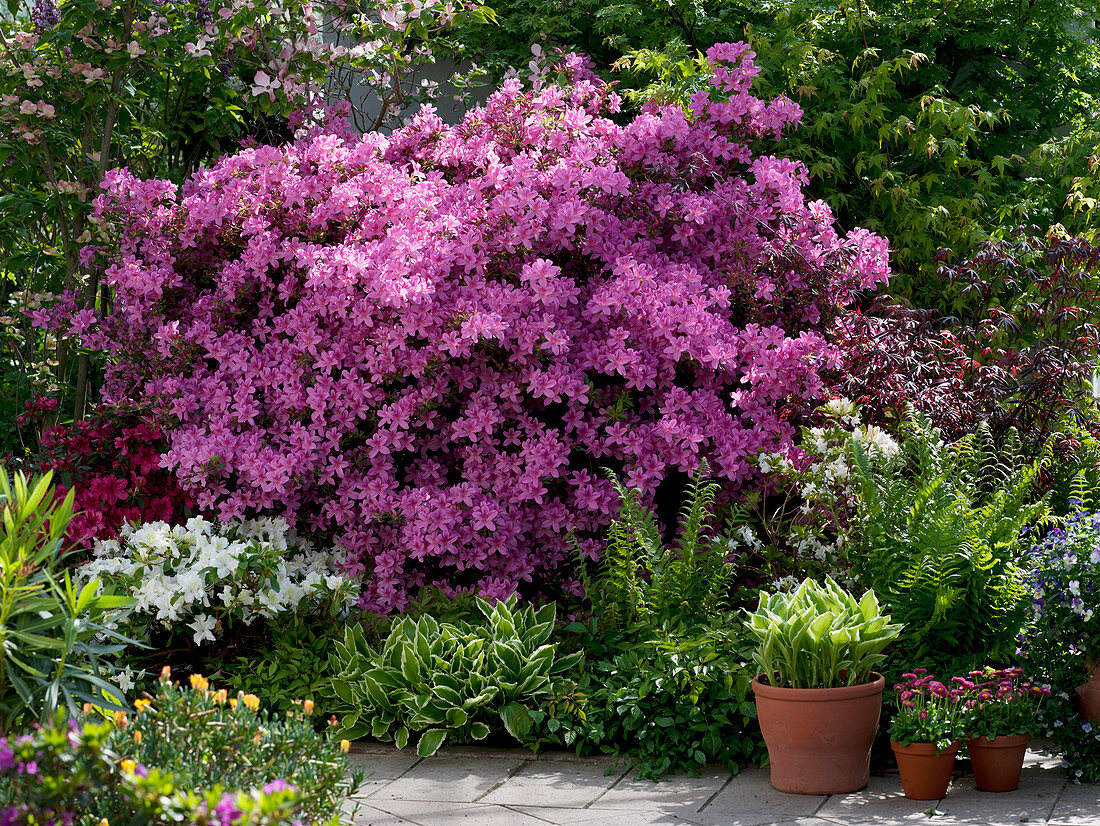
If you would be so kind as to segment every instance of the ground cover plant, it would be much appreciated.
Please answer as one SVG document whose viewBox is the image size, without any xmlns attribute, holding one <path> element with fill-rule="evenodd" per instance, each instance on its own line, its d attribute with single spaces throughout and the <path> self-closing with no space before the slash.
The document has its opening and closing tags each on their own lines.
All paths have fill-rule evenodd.
<svg viewBox="0 0 1100 826">
<path fill-rule="evenodd" d="M 566 84 L 532 92 L 511 81 L 455 128 L 426 111 L 388 139 L 318 133 L 282 148 L 255 148 L 229 157 L 182 186 L 115 173 L 95 213 L 111 233 L 92 253 L 115 297 L 106 315 L 75 312 L 64 329 L 110 354 L 108 400 L 133 400 L 153 410 L 169 444 L 164 459 L 199 505 L 225 519 L 275 510 L 307 530 L 327 530 L 347 553 L 349 570 L 366 572 L 365 608 L 400 609 L 416 587 L 437 582 L 502 598 L 529 581 L 535 586 L 573 558 L 566 535 L 572 528 L 590 553 L 614 505 L 614 492 L 599 470 L 610 465 L 649 498 L 671 472 L 690 473 L 706 455 L 717 479 L 731 485 L 752 477 L 751 455 L 788 444 L 793 431 L 785 419 L 821 391 L 820 371 L 835 357 L 823 334 L 839 306 L 887 277 L 885 240 L 858 229 L 839 236 L 827 206 L 803 198 L 801 166 L 756 153 L 763 135 L 778 135 L 798 119 L 791 100 L 761 101 L 747 91 L 755 70 L 744 46 L 726 44 L 711 51 L 715 82 L 687 114 L 677 106 L 657 107 L 620 126 L 606 117 L 618 100 L 577 58 L 566 62 Z"/>
</svg>

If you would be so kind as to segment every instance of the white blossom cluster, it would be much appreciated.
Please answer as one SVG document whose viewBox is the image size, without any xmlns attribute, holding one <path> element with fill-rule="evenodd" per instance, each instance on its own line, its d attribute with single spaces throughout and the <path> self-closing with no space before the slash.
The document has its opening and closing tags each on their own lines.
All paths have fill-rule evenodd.
<svg viewBox="0 0 1100 826">
<path fill-rule="evenodd" d="M 824 420 L 823 426 L 802 427 L 798 461 L 783 453 L 763 453 L 756 457 L 757 465 L 775 487 L 763 510 L 765 535 L 760 537 L 750 525 L 742 525 L 728 538 L 731 551 L 743 545 L 756 554 L 764 554 L 769 546 L 790 548 L 798 559 L 812 561 L 838 579 L 848 575 L 845 558 L 850 539 L 847 525 L 837 523 L 833 517 L 853 510 L 856 493 L 850 481 L 853 444 L 858 444 L 872 461 L 890 461 L 901 454 L 901 447 L 886 431 L 876 426 L 863 424 L 858 406 L 850 400 L 841 398 L 828 401 L 818 410 Z M 782 588 L 785 582 L 781 578 L 774 585 Z M 783 513 L 782 525 L 774 518 Z"/>
<path fill-rule="evenodd" d="M 183 526 L 170 526 L 163 521 L 123 527 L 119 539 L 95 542 L 92 560 L 80 569 L 82 579 L 97 577 L 120 593 L 132 597 L 136 602 L 119 621 L 120 627 L 139 640 L 159 625 L 166 628 L 190 627 L 196 645 L 215 638 L 228 622 L 239 621 L 248 625 L 260 617 L 270 619 L 285 612 L 308 613 L 326 609 L 345 610 L 358 598 L 358 587 L 337 569 L 334 553 L 315 549 L 308 541 L 298 538 L 281 517 L 217 523 L 194 517 Z"/>
</svg>

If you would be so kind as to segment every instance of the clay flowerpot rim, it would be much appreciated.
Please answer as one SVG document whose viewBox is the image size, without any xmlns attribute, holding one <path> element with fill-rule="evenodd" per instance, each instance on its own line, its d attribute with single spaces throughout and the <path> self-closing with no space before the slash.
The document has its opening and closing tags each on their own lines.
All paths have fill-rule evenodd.
<svg viewBox="0 0 1100 826">
<path fill-rule="evenodd" d="M 1032 739 L 1032 735 L 1028 733 L 1010 734 L 995 735 L 994 737 L 980 736 L 967 738 L 967 745 L 976 744 L 983 747 L 1003 747 L 1010 748 L 1028 742 Z"/>
<path fill-rule="evenodd" d="M 804 700 L 809 701 L 819 701 L 829 699 L 849 699 L 877 694 L 884 690 L 885 678 L 877 672 L 871 672 L 871 681 L 851 686 L 845 686 L 821 688 L 799 688 L 777 687 L 761 681 L 761 674 L 754 678 L 752 682 L 753 691 L 759 696 L 792 701 Z"/>
<path fill-rule="evenodd" d="M 915 741 L 908 743 L 891 740 L 890 744 L 892 749 L 896 752 L 927 755 L 954 755 L 961 749 L 962 741 L 958 740 L 953 741 L 942 749 L 938 749 L 936 743 L 927 741 Z"/>
</svg>

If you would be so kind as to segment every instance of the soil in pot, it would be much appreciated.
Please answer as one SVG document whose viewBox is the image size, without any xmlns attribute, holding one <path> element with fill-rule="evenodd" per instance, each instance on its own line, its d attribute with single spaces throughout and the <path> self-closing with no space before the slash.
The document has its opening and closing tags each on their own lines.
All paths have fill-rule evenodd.
<svg viewBox="0 0 1100 826">
<path fill-rule="evenodd" d="M 905 745 L 892 741 L 891 745 L 896 758 L 904 792 L 906 798 L 917 800 L 938 800 L 945 796 L 949 785 L 956 755 L 962 743 L 955 742 L 939 753 L 934 743 L 913 743 Z"/>
<path fill-rule="evenodd" d="M 999 736 L 992 739 L 986 737 L 972 738 L 966 742 L 978 790 L 990 792 L 1006 792 L 1014 790 L 1018 787 L 1024 758 L 1028 744 L 1031 738 L 1029 734 Z"/>
<path fill-rule="evenodd" d="M 864 788 L 869 780 L 870 749 L 878 727 L 884 680 L 877 672 L 872 681 L 861 685 L 822 689 L 795 689 L 774 687 L 754 679 L 753 684 L 760 726 L 768 748 L 772 786 L 776 789 L 788 793 L 820 795 L 853 792 Z"/>
</svg>

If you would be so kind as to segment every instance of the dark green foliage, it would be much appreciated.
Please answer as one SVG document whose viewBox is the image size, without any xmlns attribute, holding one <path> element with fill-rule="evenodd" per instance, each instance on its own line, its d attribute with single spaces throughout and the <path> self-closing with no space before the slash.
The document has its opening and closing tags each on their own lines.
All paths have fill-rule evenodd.
<svg viewBox="0 0 1100 826">
<path fill-rule="evenodd" d="M 750 644 L 746 643 L 737 625 L 726 628 L 709 628 L 687 633 L 659 629 L 634 639 L 614 639 L 590 648 L 592 659 L 580 679 L 575 696 L 576 707 L 560 711 L 545 722 L 550 733 L 581 754 L 600 752 L 628 757 L 642 778 L 656 779 L 677 769 L 697 773 L 708 762 L 723 763 L 735 772 L 743 763 L 760 763 L 766 754 L 757 724 L 750 687 L 752 667 L 749 662 Z"/>
<path fill-rule="evenodd" d="M 288 711 L 307 699 L 314 701 L 319 712 L 326 714 L 334 710 L 332 680 L 337 670 L 336 643 L 343 638 L 345 626 L 329 619 L 322 623 L 295 616 L 285 623 L 272 623 L 268 644 L 222 668 L 224 683 L 232 696 L 240 691 L 256 695 L 264 707 L 280 712 Z"/>
<path fill-rule="evenodd" d="M 702 624 L 719 613 L 727 598 L 732 572 L 725 545 L 711 534 L 712 506 L 720 485 L 706 479 L 707 463 L 702 462 L 687 487 L 674 547 L 665 547 L 655 515 L 643 502 L 639 491 L 626 487 L 617 478 L 611 477 L 621 500 L 620 511 L 608 529 L 608 537 L 597 577 L 586 580 L 584 584 L 595 616 L 605 630 L 614 631 L 637 625 L 648 627 L 669 626 L 690 627 Z"/>
<path fill-rule="evenodd" d="M 1023 548 L 1020 531 L 1045 519 L 1049 512 L 1046 497 L 1034 498 L 1040 462 L 1015 467 L 996 463 L 987 428 L 952 444 L 945 444 L 926 418 L 917 413 L 903 425 L 902 452 L 892 460 L 870 457 L 856 444 L 853 471 L 860 493 L 858 540 L 851 554 L 860 583 L 875 590 L 893 619 L 906 627 L 891 651 L 891 660 L 903 670 L 915 663 L 941 673 L 966 673 L 972 666 L 1011 657 L 1026 615 L 1026 588 L 1017 560 Z"/>
</svg>

